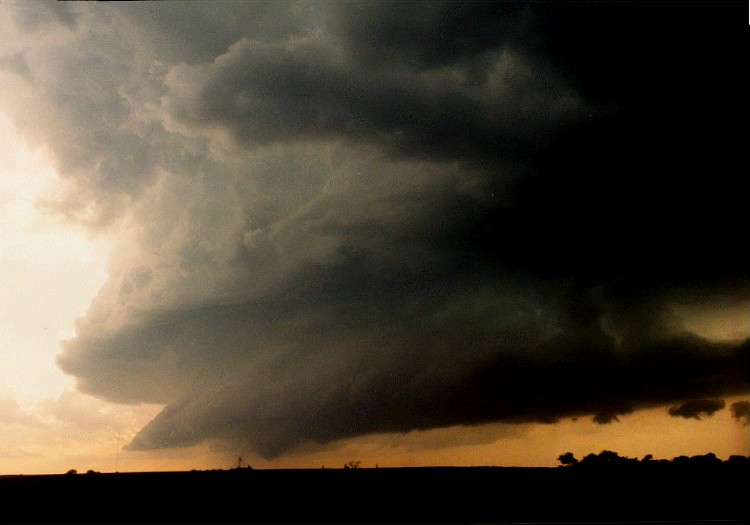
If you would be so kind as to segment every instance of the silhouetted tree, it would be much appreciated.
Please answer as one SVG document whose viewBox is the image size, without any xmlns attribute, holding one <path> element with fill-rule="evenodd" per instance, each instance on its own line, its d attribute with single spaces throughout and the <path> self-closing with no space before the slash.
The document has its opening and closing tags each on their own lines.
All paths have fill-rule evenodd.
<svg viewBox="0 0 750 525">
<path fill-rule="evenodd" d="M 558 461 L 564 466 L 572 466 L 578 464 L 578 460 L 571 451 L 566 453 L 562 454 L 558 457 Z"/>
<path fill-rule="evenodd" d="M 690 459 L 688 456 L 682 455 L 680 456 L 674 457 L 672 461 L 672 464 L 676 466 L 688 466 L 690 463 Z"/>
<path fill-rule="evenodd" d="M 638 464 L 638 460 L 634 458 L 630 458 L 621 456 L 616 452 L 607 450 L 604 450 L 598 454 L 590 453 L 581 460 L 580 465 L 587 468 L 622 468 L 627 466 L 630 467 Z"/>
<path fill-rule="evenodd" d="M 698 455 L 690 457 L 690 462 L 691 466 L 702 467 L 714 467 L 722 464 L 722 461 L 713 453 L 708 453 L 704 455 Z"/>
<path fill-rule="evenodd" d="M 621 457 L 617 452 L 607 450 L 603 450 L 598 456 L 601 461 L 605 463 L 610 463 L 614 464 L 621 463 L 625 458 Z"/>
<path fill-rule="evenodd" d="M 675 457 L 671 460 L 663 459 L 654 459 L 653 454 L 647 454 L 640 460 L 621 456 L 616 452 L 605 450 L 598 454 L 592 453 L 585 456 L 578 462 L 570 451 L 560 455 L 558 459 L 564 467 L 574 467 L 596 472 L 605 470 L 610 471 L 614 470 L 620 474 L 634 473 L 640 471 L 645 471 L 650 473 L 667 471 L 682 472 L 699 471 L 709 473 L 730 472 L 734 473 L 745 472 L 750 466 L 750 457 L 738 455 L 730 456 L 728 460 L 723 461 L 712 452 L 702 455 L 697 455 L 689 457 L 685 455 Z"/>
<path fill-rule="evenodd" d="M 750 464 L 750 458 L 745 456 L 737 455 L 732 455 L 728 458 L 727 463 L 731 465 L 744 466 Z"/>
</svg>

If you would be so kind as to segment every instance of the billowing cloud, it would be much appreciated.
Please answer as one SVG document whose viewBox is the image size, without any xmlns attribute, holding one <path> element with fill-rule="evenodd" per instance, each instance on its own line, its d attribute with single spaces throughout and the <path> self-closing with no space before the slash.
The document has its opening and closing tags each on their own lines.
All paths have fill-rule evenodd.
<svg viewBox="0 0 750 525">
<path fill-rule="evenodd" d="M 737 50 L 745 35 L 725 31 L 697 41 L 687 20 L 709 27 L 704 14 L 688 6 L 679 21 L 651 6 L 645 23 L 641 6 L 576 4 L 570 11 L 542 4 L 471 3 L 247 3 L 237 4 L 123 4 L 81 5 L 64 18 L 28 11 L 7 26 L 15 29 L 13 45 L 0 63 L 11 100 L 21 132 L 50 151 L 62 176 L 61 189 L 43 205 L 114 239 L 109 278 L 59 355 L 60 368 L 76 377 L 80 390 L 112 401 L 167 405 L 129 444 L 134 449 L 189 446 L 212 438 L 242 444 L 272 458 L 308 442 L 328 443 L 345 437 L 493 422 L 547 422 L 585 414 L 604 424 L 640 408 L 742 393 L 750 387 L 748 341 L 710 340 L 685 330 L 674 306 L 749 295 L 750 281 L 741 253 L 741 200 L 735 167 L 744 161 L 735 131 L 747 81 L 728 58 L 705 60 L 697 79 L 692 57 Z M 676 32 L 667 45 L 660 22 Z"/>
<path fill-rule="evenodd" d="M 669 415 L 676 417 L 699 419 L 702 416 L 711 416 L 716 412 L 723 409 L 726 404 L 723 399 L 698 399 L 686 401 L 670 407 L 668 411 Z"/>
</svg>

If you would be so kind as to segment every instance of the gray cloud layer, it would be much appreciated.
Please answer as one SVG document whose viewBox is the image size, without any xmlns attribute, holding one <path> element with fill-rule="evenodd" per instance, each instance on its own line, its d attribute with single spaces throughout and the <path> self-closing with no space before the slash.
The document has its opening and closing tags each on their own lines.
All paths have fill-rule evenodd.
<svg viewBox="0 0 750 525">
<path fill-rule="evenodd" d="M 81 390 L 121 402 L 159 402 L 168 405 L 129 445 L 138 449 L 191 445 L 210 438 L 228 439 L 273 458 L 306 441 L 325 442 L 369 433 L 498 421 L 553 421 L 566 416 L 590 415 L 603 424 L 636 409 L 748 391 L 748 343 L 716 343 L 683 331 L 672 306 L 750 294 L 750 281 L 739 251 L 740 193 L 735 173 L 743 158 L 732 123 L 742 118 L 747 80 L 728 65 L 744 34 L 730 30 L 720 9 L 688 4 L 678 20 L 654 7 L 646 18 L 638 5 L 415 2 L 339 3 L 247 2 L 50 6 L 18 13 L 17 25 L 48 37 L 30 36 L 0 63 L 25 93 L 24 111 L 16 117 L 26 136 L 51 148 L 67 186 L 45 204 L 96 230 L 118 235 L 107 282 L 59 356 L 61 369 L 77 377 Z M 700 42 L 686 27 L 710 27 L 709 17 L 722 24 L 722 33 Z M 705 58 L 699 78 L 694 75 L 696 53 Z"/>
</svg>

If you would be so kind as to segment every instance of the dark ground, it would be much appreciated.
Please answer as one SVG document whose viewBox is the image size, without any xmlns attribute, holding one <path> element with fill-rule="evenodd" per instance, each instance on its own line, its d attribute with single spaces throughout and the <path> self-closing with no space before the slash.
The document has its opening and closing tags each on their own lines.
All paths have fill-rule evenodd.
<svg viewBox="0 0 750 525">
<path fill-rule="evenodd" d="M 500 468 L 496 467 L 285 470 L 238 470 L 147 473 L 119 473 L 0 477 L 0 523 L 130 523 L 202 523 L 257 522 L 292 523 L 609 523 L 699 522 L 750 523 L 748 467 L 734 468 L 724 464 L 710 468 L 657 468 L 588 470 L 571 468 Z"/>
</svg>

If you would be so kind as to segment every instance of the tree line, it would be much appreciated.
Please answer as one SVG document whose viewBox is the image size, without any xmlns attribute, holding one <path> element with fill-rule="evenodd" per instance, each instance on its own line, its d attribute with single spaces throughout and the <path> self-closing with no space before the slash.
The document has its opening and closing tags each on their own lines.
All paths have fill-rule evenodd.
<svg viewBox="0 0 750 525">
<path fill-rule="evenodd" d="M 719 459 L 714 453 L 690 456 L 682 455 L 669 460 L 665 459 L 654 459 L 653 455 L 649 454 L 640 459 L 621 456 L 616 452 L 604 449 L 601 453 L 591 453 L 578 460 L 572 452 L 563 453 L 557 458 L 562 467 L 584 469 L 590 468 L 659 467 L 694 467 L 703 468 L 724 465 L 740 468 L 750 468 L 750 456 L 732 455 L 726 460 Z"/>
</svg>

